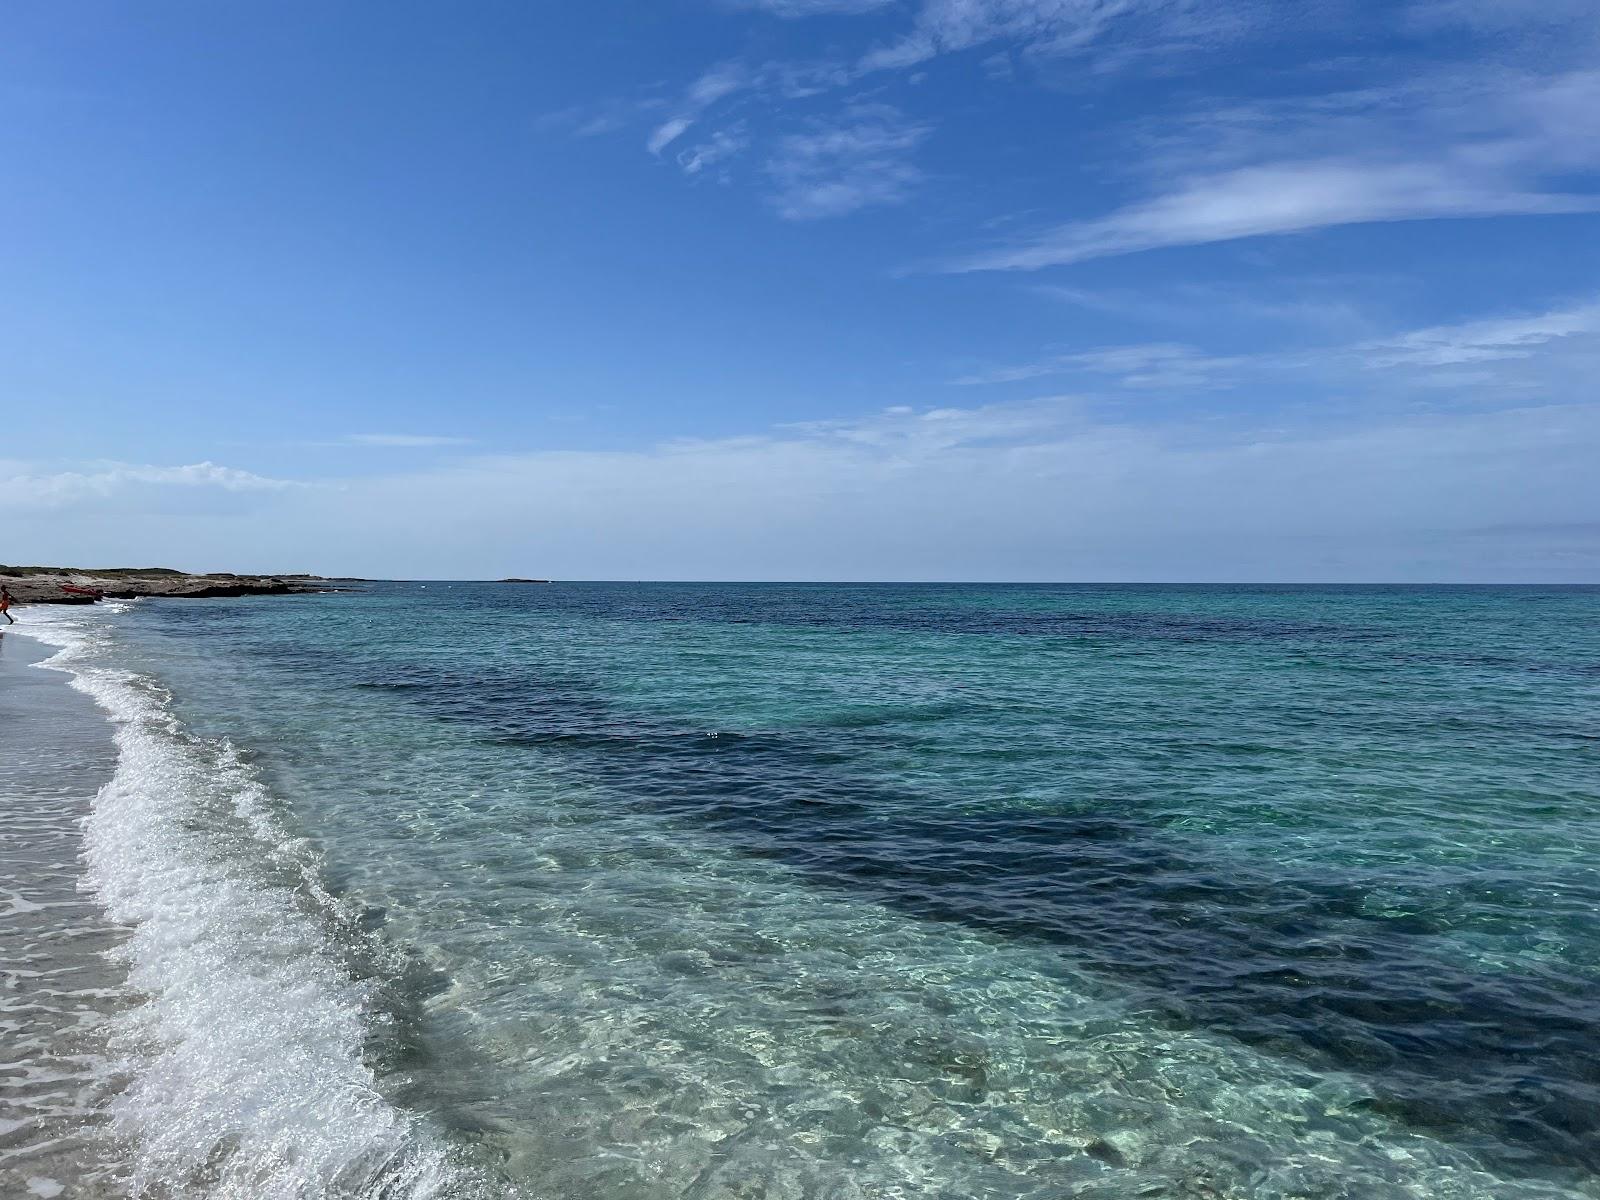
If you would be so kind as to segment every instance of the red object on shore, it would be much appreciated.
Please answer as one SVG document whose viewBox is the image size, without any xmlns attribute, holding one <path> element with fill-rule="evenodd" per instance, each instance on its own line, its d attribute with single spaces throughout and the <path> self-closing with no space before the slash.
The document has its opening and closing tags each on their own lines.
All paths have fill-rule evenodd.
<svg viewBox="0 0 1600 1200">
<path fill-rule="evenodd" d="M 103 599 L 104 595 L 100 590 L 64 584 L 60 586 L 62 591 L 70 594 L 91 596 L 96 599 Z"/>
</svg>

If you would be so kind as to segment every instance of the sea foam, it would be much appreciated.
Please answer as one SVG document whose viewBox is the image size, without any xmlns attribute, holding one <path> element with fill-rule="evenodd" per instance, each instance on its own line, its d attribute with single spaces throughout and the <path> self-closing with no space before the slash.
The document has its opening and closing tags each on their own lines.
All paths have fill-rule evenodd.
<svg viewBox="0 0 1600 1200">
<path fill-rule="evenodd" d="M 121 1017 L 113 1039 L 131 1081 L 110 1103 L 110 1130 L 127 1148 L 129 1185 L 134 1194 L 203 1195 L 224 1200 L 424 1200 L 481 1195 L 482 1185 L 421 1119 L 386 1102 L 362 1053 L 374 1014 L 369 988 L 350 976 L 322 916 L 331 902 L 316 883 L 313 860 L 274 816 L 271 798 L 251 768 L 229 743 L 187 732 L 158 685 L 107 660 L 109 633 L 102 614 L 42 614 L 32 611 L 29 633 L 60 650 L 46 665 L 66 671 L 112 717 L 119 754 L 114 775 L 97 796 L 85 831 L 90 883 L 111 919 L 131 928 L 126 947 L 130 984 L 142 1000 Z"/>
</svg>

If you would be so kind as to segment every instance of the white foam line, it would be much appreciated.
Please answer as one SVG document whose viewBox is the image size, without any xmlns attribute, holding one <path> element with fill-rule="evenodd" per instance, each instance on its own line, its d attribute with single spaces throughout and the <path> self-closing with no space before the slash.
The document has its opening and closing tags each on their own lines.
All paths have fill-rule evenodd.
<svg viewBox="0 0 1600 1200">
<path fill-rule="evenodd" d="M 196 819 L 225 805 L 249 830 L 255 853 L 270 860 L 288 843 L 260 784 L 229 746 L 189 736 L 151 681 L 102 664 L 103 616 L 33 620 L 29 633 L 60 649 L 45 665 L 66 671 L 113 719 L 119 758 L 113 777 L 99 793 L 85 827 L 90 882 L 113 921 L 132 927 L 127 947 L 131 985 L 144 999 L 119 1018 L 117 1046 L 129 1055 L 130 1085 L 111 1101 L 111 1128 L 130 1145 L 132 1189 L 183 1194 L 193 1187 L 218 1200 L 318 1200 L 349 1197 L 421 1200 L 479 1194 L 477 1181 L 452 1165 L 440 1139 L 382 1097 L 362 1054 L 370 996 L 344 969 L 322 926 L 287 887 L 270 882 L 237 854 L 219 855 Z"/>
</svg>

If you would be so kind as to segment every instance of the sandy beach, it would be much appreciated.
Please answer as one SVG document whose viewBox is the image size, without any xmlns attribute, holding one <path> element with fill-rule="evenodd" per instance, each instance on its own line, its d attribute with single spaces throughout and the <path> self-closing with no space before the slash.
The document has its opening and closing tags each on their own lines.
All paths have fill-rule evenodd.
<svg viewBox="0 0 1600 1200">
<path fill-rule="evenodd" d="M 4 983 L 0 1020 L 8 1050 L 0 1070 L 0 1195 L 94 1200 L 120 1194 L 105 1176 L 106 1147 L 96 1144 L 97 1105 L 118 1083 L 105 1043 L 107 1018 L 126 1003 L 124 973 L 114 954 L 123 938 L 84 889 L 82 822 L 99 787 L 110 777 L 116 756 L 108 721 L 89 698 L 69 687 L 69 675 L 36 666 L 56 651 L 14 631 L 0 635 L 0 879 L 0 977 Z"/>
</svg>

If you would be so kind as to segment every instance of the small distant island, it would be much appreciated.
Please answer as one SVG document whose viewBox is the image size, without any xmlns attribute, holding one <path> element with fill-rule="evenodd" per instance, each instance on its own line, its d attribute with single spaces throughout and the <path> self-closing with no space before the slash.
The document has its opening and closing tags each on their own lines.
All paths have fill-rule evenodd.
<svg viewBox="0 0 1600 1200">
<path fill-rule="evenodd" d="M 326 578 L 307 574 L 243 575 L 232 573 L 191 573 L 169 568 L 102 568 L 92 569 L 40 566 L 17 566 L 0 564 L 0 583 L 6 586 L 18 604 L 90 604 L 105 598 L 125 599 L 152 596 L 182 598 L 207 598 L 318 593 L 342 590 L 335 585 L 355 580 Z"/>
<path fill-rule="evenodd" d="M 549 584 L 551 581 L 547 579 L 541 579 L 517 577 L 508 577 L 494 581 L 500 583 L 535 584 Z"/>
</svg>

